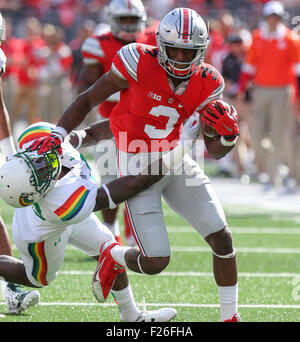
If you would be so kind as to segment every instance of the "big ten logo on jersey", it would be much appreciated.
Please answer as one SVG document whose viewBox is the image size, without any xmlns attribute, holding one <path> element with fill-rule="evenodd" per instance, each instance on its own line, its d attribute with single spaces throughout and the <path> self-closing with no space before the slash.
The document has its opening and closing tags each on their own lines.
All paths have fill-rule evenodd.
<svg viewBox="0 0 300 342">
<path fill-rule="evenodd" d="M 148 96 L 149 97 L 154 99 L 158 101 L 161 101 L 162 96 L 161 98 L 161 96 L 156 94 L 151 91 L 149 91 Z"/>
</svg>

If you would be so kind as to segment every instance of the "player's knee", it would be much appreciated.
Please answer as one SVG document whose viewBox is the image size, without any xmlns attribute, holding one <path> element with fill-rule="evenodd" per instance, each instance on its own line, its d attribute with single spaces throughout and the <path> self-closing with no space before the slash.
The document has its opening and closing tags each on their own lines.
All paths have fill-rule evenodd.
<svg viewBox="0 0 300 342">
<path fill-rule="evenodd" d="M 234 250 L 232 235 L 230 229 L 227 227 L 222 230 L 218 232 L 210 234 L 210 235 L 205 238 L 205 239 L 208 243 L 214 252 L 219 255 L 226 255 L 232 253 Z"/>
<path fill-rule="evenodd" d="M 151 275 L 157 274 L 163 271 L 168 265 L 169 264 L 170 258 L 169 256 L 165 257 L 143 257 L 141 261 L 141 265 L 143 273 L 149 274 L 153 274 Z"/>
</svg>

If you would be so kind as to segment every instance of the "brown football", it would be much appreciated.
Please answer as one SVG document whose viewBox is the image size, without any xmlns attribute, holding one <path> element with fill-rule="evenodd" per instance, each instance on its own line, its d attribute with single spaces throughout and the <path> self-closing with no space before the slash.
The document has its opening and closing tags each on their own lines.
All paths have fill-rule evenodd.
<svg viewBox="0 0 300 342">
<path fill-rule="evenodd" d="M 203 126 L 204 124 L 203 132 L 205 135 L 211 138 L 214 138 L 218 136 L 219 135 L 215 129 L 206 124 L 202 121 Z"/>
</svg>

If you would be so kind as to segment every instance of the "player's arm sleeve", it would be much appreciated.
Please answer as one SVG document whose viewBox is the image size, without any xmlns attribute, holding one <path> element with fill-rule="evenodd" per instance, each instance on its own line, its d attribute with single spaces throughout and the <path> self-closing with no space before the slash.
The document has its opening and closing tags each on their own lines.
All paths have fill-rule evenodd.
<svg viewBox="0 0 300 342">
<path fill-rule="evenodd" d="M 84 64 L 96 64 L 101 63 L 102 60 L 105 56 L 104 52 L 97 38 L 95 37 L 88 37 L 84 42 L 82 45 L 81 50 Z"/>
<path fill-rule="evenodd" d="M 138 65 L 140 57 L 140 52 L 138 48 L 137 44 L 133 43 L 127 45 L 123 47 L 118 51 L 116 56 L 114 57 L 111 69 L 117 76 L 128 81 L 129 83 L 133 81 L 138 81 Z"/>
<path fill-rule="evenodd" d="M 210 102 L 217 100 L 221 100 L 223 97 L 223 92 L 225 87 L 225 83 L 224 79 L 218 70 L 212 67 L 210 67 L 208 72 L 207 73 L 206 83 L 206 88 L 207 96 L 206 96 L 204 101 L 197 107 L 196 111 L 200 110 L 206 105 Z"/>
</svg>

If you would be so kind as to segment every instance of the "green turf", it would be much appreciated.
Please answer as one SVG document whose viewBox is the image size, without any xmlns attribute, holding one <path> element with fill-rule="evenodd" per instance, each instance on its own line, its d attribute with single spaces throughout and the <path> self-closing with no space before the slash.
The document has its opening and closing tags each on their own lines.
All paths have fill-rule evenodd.
<svg viewBox="0 0 300 342">
<path fill-rule="evenodd" d="M 239 284 L 239 310 L 244 321 L 257 322 L 300 322 L 300 253 L 293 253 L 293 249 L 300 251 L 300 230 L 299 216 L 269 213 L 253 213 L 231 214 L 230 208 L 226 208 L 227 220 L 233 231 L 234 244 L 238 252 Z M 218 293 L 212 273 L 212 256 L 204 240 L 187 225 L 185 221 L 166 208 L 165 218 L 169 232 L 171 251 L 171 261 L 164 273 L 153 276 L 139 275 L 129 271 L 129 277 L 136 301 L 141 308 L 144 304 L 150 309 L 174 305 L 178 312 L 175 322 L 219 322 Z M 111 295 L 105 304 L 99 304 L 94 298 L 91 287 L 91 278 L 96 262 L 73 248 L 67 248 L 64 264 L 59 275 L 48 287 L 40 289 L 41 304 L 20 315 L 8 315 L 2 298 L 0 305 L 0 322 L 120 322 L 118 308 Z M 1 214 L 11 234 L 11 222 L 13 211 L 0 200 Z M 271 230 L 281 228 L 291 229 L 289 234 L 251 232 L 241 233 L 242 228 Z M 276 249 L 283 251 L 289 249 L 290 253 L 279 253 Z M 19 257 L 18 251 L 14 248 L 14 256 Z M 261 253 L 252 251 L 261 247 Z M 192 247 L 197 250 L 183 250 Z M 78 274 L 69 273 L 76 270 Z M 254 277 L 258 272 L 263 274 Z M 248 253 L 242 250 L 248 248 Z M 272 272 L 272 276 L 265 275 Z M 267 252 L 271 248 L 275 250 Z"/>
</svg>

